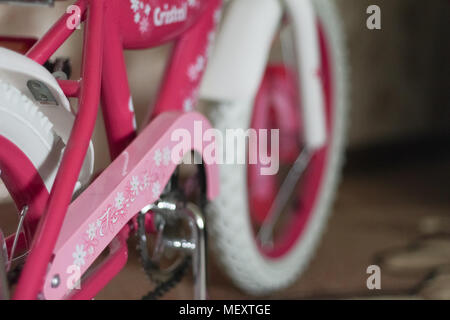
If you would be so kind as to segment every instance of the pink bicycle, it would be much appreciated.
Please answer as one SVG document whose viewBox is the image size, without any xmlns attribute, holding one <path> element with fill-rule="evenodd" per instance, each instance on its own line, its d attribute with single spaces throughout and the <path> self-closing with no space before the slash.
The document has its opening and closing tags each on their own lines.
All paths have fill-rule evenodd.
<svg viewBox="0 0 450 320">
<path fill-rule="evenodd" d="M 77 0 L 41 39 L 1 36 L 0 51 L 0 162 L 1 178 L 20 214 L 16 232 L 6 236 L 0 231 L 0 295 L 9 297 L 12 283 L 17 283 L 12 297 L 16 299 L 92 299 L 127 263 L 127 238 L 136 233 L 144 269 L 161 290 L 174 283 L 192 262 L 196 298 L 206 299 L 206 226 L 221 265 L 237 286 L 250 293 L 260 295 L 289 286 L 306 266 L 321 235 L 334 194 L 342 158 L 346 115 L 346 69 L 342 35 L 336 12 L 329 0 L 231 0 L 223 4 L 221 0 Z M 155 47 L 173 40 L 174 45 L 158 96 L 145 126 L 138 135 L 123 54 L 123 50 Z M 279 139 L 268 141 L 269 156 L 279 155 L 279 169 L 269 174 L 263 172 L 274 164 L 259 159 L 250 163 L 201 161 L 221 134 L 231 129 L 278 129 Z M 84 36 L 83 56 L 80 79 L 70 79 L 67 63 L 58 59 L 52 64 L 51 56 L 83 22 Z M 99 107 L 100 97 L 112 164 L 93 177 L 94 154 L 91 139 Z M 236 159 L 260 147 L 249 144 L 234 148 Z M 53 0 L 9 0 L 4 2 L 53 4 Z M 197 139 L 199 130 L 215 129 L 213 137 Z M 195 110 L 199 100 L 203 102 L 204 115 Z M 189 148 L 177 148 L 182 135 Z M 67 98 L 77 98 L 77 106 L 71 106 Z M 196 159 L 188 165 L 186 158 Z"/>
</svg>

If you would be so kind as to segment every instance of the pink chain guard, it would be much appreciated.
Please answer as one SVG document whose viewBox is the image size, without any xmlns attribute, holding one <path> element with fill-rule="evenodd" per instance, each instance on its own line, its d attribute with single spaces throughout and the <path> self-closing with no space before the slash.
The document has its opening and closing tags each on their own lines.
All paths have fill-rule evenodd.
<svg viewBox="0 0 450 320">
<path fill-rule="evenodd" d="M 204 131 L 212 127 L 205 117 L 198 113 L 183 113 L 174 112 L 162 114 L 146 127 L 142 132 L 100 176 L 70 205 L 54 251 L 54 259 L 48 270 L 43 290 L 44 298 L 49 299 L 59 299 L 64 298 L 73 293 L 68 286 L 69 277 L 73 276 L 73 266 L 78 264 L 82 275 L 101 253 L 113 240 L 124 226 L 145 206 L 156 201 L 177 166 L 167 155 L 178 142 L 171 139 L 172 133 L 178 129 L 184 129 L 190 132 L 192 149 L 202 154 L 206 142 L 194 143 L 194 123 L 200 121 Z M 205 168 L 207 183 L 207 197 L 212 200 L 219 192 L 219 181 L 217 165 L 209 165 L 205 163 Z M 51 281 L 56 274 L 60 277 L 59 286 L 52 288 Z"/>
</svg>

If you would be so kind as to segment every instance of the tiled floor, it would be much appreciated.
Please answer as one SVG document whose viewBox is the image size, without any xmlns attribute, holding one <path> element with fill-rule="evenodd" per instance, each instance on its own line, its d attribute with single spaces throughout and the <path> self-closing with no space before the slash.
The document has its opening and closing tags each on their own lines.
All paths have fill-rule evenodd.
<svg viewBox="0 0 450 320">
<path fill-rule="evenodd" d="M 428 242 L 420 241 L 413 246 L 414 240 L 421 235 L 450 232 L 450 157 L 438 151 L 423 150 L 423 148 L 410 147 L 392 154 L 389 150 L 350 154 L 333 213 L 327 231 L 315 257 L 307 271 L 298 282 L 286 290 L 266 298 L 345 298 L 375 296 L 413 297 L 438 298 L 445 297 L 449 298 L 450 277 L 444 268 L 427 282 L 421 282 L 433 268 L 450 263 L 450 238 L 444 238 L 441 242 L 432 239 Z M 140 266 L 134 253 L 130 253 L 130 261 L 124 270 L 99 294 L 98 299 L 138 299 L 151 288 Z M 210 267 L 209 295 L 214 299 L 241 299 L 252 298 L 235 289 L 212 260 Z M 381 263 L 382 291 L 369 291 L 366 286 L 367 275 L 366 270 L 368 266 L 375 263 Z M 191 298 L 192 283 L 190 279 L 185 279 L 179 286 L 168 294 L 166 298 Z M 398 250 L 382 263 L 375 260 L 379 255 L 392 249 Z"/>
<path fill-rule="evenodd" d="M 444 142 L 437 145 L 424 144 L 405 146 L 401 148 L 385 148 L 362 152 L 350 152 L 347 163 L 327 231 L 309 268 L 294 285 L 283 291 L 264 298 L 284 298 L 288 299 L 313 298 L 396 297 L 421 298 L 450 298 L 450 154 L 445 146 L 450 142 Z M 130 240 L 130 258 L 128 264 L 114 280 L 98 295 L 97 299 L 138 299 L 151 289 L 151 284 L 143 272 L 134 249 L 136 243 Z M 211 257 L 210 268 L 209 297 L 215 299 L 244 299 L 253 298 L 242 293 L 231 284 Z M 372 292 L 366 288 L 366 268 L 372 264 L 380 264 L 382 290 Z M 188 277 L 164 297 L 173 299 L 192 298 L 192 280 Z M 8 218 L 6 234 L 14 231 L 16 215 L 3 215 L 8 211 L 15 212 L 13 204 L 1 203 L 2 223 Z"/>
</svg>

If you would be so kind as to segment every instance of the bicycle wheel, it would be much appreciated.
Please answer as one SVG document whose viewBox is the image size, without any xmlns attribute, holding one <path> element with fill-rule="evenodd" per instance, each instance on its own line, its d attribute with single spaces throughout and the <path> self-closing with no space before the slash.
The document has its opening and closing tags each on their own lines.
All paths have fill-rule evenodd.
<svg viewBox="0 0 450 320">
<path fill-rule="evenodd" d="M 280 128 L 280 173 L 275 176 L 262 176 L 259 172 L 260 165 L 220 165 L 221 194 L 213 203 L 208 222 L 217 256 L 225 270 L 238 287 L 252 294 L 266 294 L 285 287 L 292 283 L 305 268 L 315 250 L 326 223 L 330 206 L 334 197 L 342 160 L 344 146 L 347 100 L 346 58 L 343 49 L 343 36 L 333 3 L 328 0 L 313 0 L 317 21 L 317 30 L 320 40 L 321 66 L 321 78 L 325 101 L 326 126 L 328 139 L 324 146 L 309 156 L 307 164 L 280 218 L 272 229 L 270 244 L 261 242 L 258 236 L 265 223 L 282 184 L 294 162 L 302 151 L 302 126 L 297 83 L 298 70 L 286 59 L 286 54 L 282 52 L 280 61 L 269 61 L 259 92 L 249 112 L 241 105 L 218 109 L 211 114 L 214 125 L 224 132 L 228 128 Z M 281 28 L 294 28 L 288 12 Z M 290 44 L 281 43 L 282 48 Z"/>
<path fill-rule="evenodd" d="M 26 215 L 23 224 L 22 235 L 18 237 L 17 247 L 13 259 L 23 254 L 27 251 L 41 214 L 44 210 L 48 195 L 48 190 L 54 178 L 54 174 L 59 162 L 59 157 L 55 156 L 52 151 L 57 143 L 57 137 L 53 133 L 51 123 L 26 96 L 13 86 L 0 79 L 0 164 L 1 180 L 15 205 L 18 213 L 27 207 Z M 6 223 L 9 219 L 4 215 L 8 212 L 0 212 L 0 228 L 7 228 L 10 237 L 6 240 L 10 252 L 15 229 L 11 229 L 10 223 Z"/>
</svg>

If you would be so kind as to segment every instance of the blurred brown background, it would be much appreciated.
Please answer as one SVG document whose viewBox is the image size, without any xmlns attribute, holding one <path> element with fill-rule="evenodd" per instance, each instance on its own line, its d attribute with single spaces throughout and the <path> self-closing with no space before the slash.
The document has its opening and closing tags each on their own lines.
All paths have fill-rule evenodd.
<svg viewBox="0 0 450 320">
<path fill-rule="evenodd" d="M 341 0 L 337 2 L 341 8 L 347 33 L 352 72 L 352 121 L 350 139 L 352 145 L 364 145 L 420 136 L 447 132 L 450 118 L 449 102 L 450 46 L 450 5 L 448 0 L 419 1 L 415 0 L 387 0 L 381 1 L 359 0 Z M 382 31 L 371 31 L 364 27 L 366 18 L 365 11 L 370 4 L 378 4 L 382 11 Z"/>
<path fill-rule="evenodd" d="M 448 0 L 433 0 L 427 1 L 409 0 L 335 0 L 340 10 L 347 37 L 351 70 L 352 104 L 352 120 L 349 139 L 350 146 L 363 146 L 448 132 L 449 108 L 449 67 L 450 9 Z M 168 50 L 166 47 L 142 51 L 127 52 L 127 61 L 129 76 L 138 115 L 142 117 L 148 104 L 152 101 L 164 67 Z M 4 5 L 0 6 L 0 31 L 6 34 L 39 36 L 43 34 L 72 1 L 61 1 L 56 4 L 54 9 L 35 7 L 9 6 Z M 77 76 L 80 57 L 82 30 L 76 32 L 71 41 L 63 46 L 55 55 L 71 57 L 74 67 L 74 76 Z M 373 4 L 379 5 L 382 11 L 382 30 L 373 31 L 366 28 L 366 8 Z"/>
<path fill-rule="evenodd" d="M 450 263 L 450 246 L 447 237 L 413 241 L 418 237 L 449 233 L 450 193 L 449 125 L 450 121 L 450 18 L 450 0 L 336 0 L 342 16 L 342 22 L 346 31 L 351 75 L 352 102 L 348 160 L 333 217 L 317 257 L 304 277 L 293 288 L 273 297 L 294 298 L 317 297 L 344 297 L 374 295 L 365 288 L 366 268 L 380 253 L 393 248 L 400 248 L 388 264 L 400 274 L 383 274 L 383 290 L 377 294 L 407 295 L 411 297 L 449 297 L 450 277 L 444 267 Z M 129 74 L 138 120 L 142 118 L 158 87 L 169 47 L 126 53 Z M 0 6 L 0 29 L 2 34 L 27 35 L 40 36 L 72 1 L 58 3 L 54 9 Z M 137 263 L 129 265 L 102 293 L 101 298 L 137 298 L 150 287 Z M 234 289 L 222 275 L 212 279 L 211 294 L 213 298 L 245 298 L 246 296 Z M 75 77 L 80 60 L 81 31 L 77 31 L 72 38 L 56 55 L 72 57 Z M 104 141 L 104 130 L 100 120 L 95 135 L 97 168 L 105 166 L 109 160 Z M 366 28 L 366 8 L 373 4 L 380 5 L 382 12 L 382 30 L 372 31 Z M 168 296 L 174 298 L 189 298 L 191 289 L 188 279 L 181 287 Z M 438 267 L 444 272 L 438 274 L 438 282 L 421 282 L 427 274 Z M 402 272 L 407 265 L 413 266 L 413 272 Z M 404 250 L 415 243 L 416 251 Z"/>
</svg>

